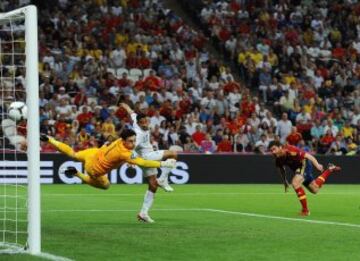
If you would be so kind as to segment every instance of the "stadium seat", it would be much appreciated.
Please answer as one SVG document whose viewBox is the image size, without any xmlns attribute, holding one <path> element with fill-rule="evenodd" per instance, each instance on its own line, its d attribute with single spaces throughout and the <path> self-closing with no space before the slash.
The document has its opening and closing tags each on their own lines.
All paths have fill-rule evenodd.
<svg viewBox="0 0 360 261">
<path fill-rule="evenodd" d="M 143 75 L 143 73 L 140 69 L 134 68 L 129 71 L 130 76 L 135 76 L 139 77 L 139 76 Z"/>
<path fill-rule="evenodd" d="M 88 97 L 87 100 L 88 100 L 88 104 L 90 104 L 94 102 L 97 104 L 98 98 L 94 97 Z"/>
<path fill-rule="evenodd" d="M 151 70 L 154 70 L 150 68 L 148 69 L 144 69 L 143 72 L 144 77 L 148 76 L 149 75 Z"/>
<path fill-rule="evenodd" d="M 120 68 L 116 70 L 116 76 L 120 78 L 120 76 L 121 78 L 123 73 L 127 73 L 129 76 L 129 70 L 125 68 Z"/>
<path fill-rule="evenodd" d="M 115 69 L 111 68 L 107 68 L 107 72 L 110 73 L 111 73 L 115 76 L 116 76 L 116 72 Z"/>
<path fill-rule="evenodd" d="M 130 76 L 129 74 L 128 79 L 134 82 L 137 82 L 139 80 L 139 76 L 131 75 Z"/>
</svg>

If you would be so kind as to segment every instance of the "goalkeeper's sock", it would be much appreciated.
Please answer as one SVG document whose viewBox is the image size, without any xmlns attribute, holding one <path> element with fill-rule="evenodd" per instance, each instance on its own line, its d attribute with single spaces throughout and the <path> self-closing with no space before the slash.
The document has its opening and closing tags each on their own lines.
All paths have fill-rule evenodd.
<svg viewBox="0 0 360 261">
<path fill-rule="evenodd" d="M 144 201 L 141 209 L 141 213 L 145 213 L 147 214 L 153 203 L 155 193 L 151 192 L 153 191 L 147 190 L 144 197 Z"/>
<path fill-rule="evenodd" d="M 328 169 L 324 171 L 321 175 L 316 178 L 315 182 L 318 186 L 320 189 L 322 186 L 325 182 L 328 177 L 332 172 L 332 171 Z"/>
<path fill-rule="evenodd" d="M 304 189 L 301 187 L 297 189 L 295 189 L 295 191 L 297 194 L 299 200 L 302 206 L 302 210 L 304 211 L 308 211 L 306 195 Z"/>
<path fill-rule="evenodd" d="M 48 142 L 54 146 L 57 150 L 63 153 L 72 158 L 75 158 L 75 153 L 73 149 L 69 146 L 66 144 L 56 140 L 53 138 L 49 137 L 49 138 Z"/>
</svg>

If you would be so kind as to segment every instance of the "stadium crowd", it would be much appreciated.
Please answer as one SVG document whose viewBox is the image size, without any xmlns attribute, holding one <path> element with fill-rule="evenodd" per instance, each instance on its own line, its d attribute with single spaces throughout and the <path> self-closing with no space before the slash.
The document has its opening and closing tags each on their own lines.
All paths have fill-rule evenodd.
<svg viewBox="0 0 360 261">
<path fill-rule="evenodd" d="M 359 111 L 359 84 L 360 68 L 359 64 L 360 44 L 360 25 L 359 21 L 360 5 L 357 1 L 252 1 L 205 1 L 197 0 L 194 4 L 197 8 L 192 8 L 193 15 L 197 15 L 206 32 L 223 53 L 225 58 L 235 63 L 243 81 L 261 98 L 262 102 L 271 105 L 276 118 L 284 119 L 276 127 L 281 140 L 299 146 L 306 146 L 307 149 L 315 152 L 340 155 L 345 154 L 354 155 L 358 149 L 360 120 Z M 189 3 L 183 0 L 184 7 L 188 7 Z"/>
<path fill-rule="evenodd" d="M 73 1 L 59 0 L 57 4 L 48 1 L 41 3 L 39 19 L 40 69 L 40 107 L 41 131 L 80 149 L 101 145 L 118 137 L 118 132 L 130 126 L 127 112 L 118 106 L 119 102 L 125 102 L 137 111 L 149 115 L 153 148 L 171 148 L 179 151 L 209 153 L 222 152 L 255 153 L 266 154 L 270 143 L 277 140 L 295 145 L 315 153 L 342 155 L 354 155 L 360 152 L 360 63 L 360 4 L 355 1 L 248 1 L 244 0 L 216 1 L 193 0 L 205 31 L 194 30 L 172 11 L 164 8 L 160 0 Z M 209 38 L 216 42 L 226 58 L 236 63 L 242 82 L 236 81 L 230 69 L 212 55 L 205 46 Z M 11 1 L 2 1 L 2 10 L 11 9 Z M 52 147 L 42 143 L 42 152 L 54 151 Z"/>
</svg>

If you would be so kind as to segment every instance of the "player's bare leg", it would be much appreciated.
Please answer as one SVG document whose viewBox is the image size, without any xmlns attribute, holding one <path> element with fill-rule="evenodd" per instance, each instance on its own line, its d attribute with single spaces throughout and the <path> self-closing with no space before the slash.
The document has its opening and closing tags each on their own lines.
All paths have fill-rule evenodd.
<svg viewBox="0 0 360 261">
<path fill-rule="evenodd" d="M 328 168 L 320 175 L 314 180 L 309 184 L 308 188 L 311 193 L 316 194 L 317 194 L 323 185 L 330 174 L 334 172 L 340 171 L 341 169 L 340 167 L 330 163 L 329 165 L 328 163 Z"/>
<path fill-rule="evenodd" d="M 292 185 L 295 191 L 302 206 L 302 209 L 299 215 L 306 216 L 310 215 L 310 211 L 308 210 L 307 203 L 306 194 L 303 188 L 302 187 L 302 183 L 304 182 L 304 178 L 303 175 L 297 174 L 293 177 L 292 181 Z"/>
<path fill-rule="evenodd" d="M 153 203 L 154 197 L 157 190 L 158 184 L 157 180 L 155 175 L 150 175 L 152 176 L 147 177 L 148 181 L 148 189 L 145 194 L 144 199 L 143 205 L 140 212 L 137 216 L 138 220 L 141 221 L 149 223 L 154 223 L 155 221 L 149 216 L 148 212 L 151 207 Z"/>
<path fill-rule="evenodd" d="M 91 177 L 91 176 L 80 172 L 74 167 L 69 167 L 63 172 L 67 175 L 72 176 L 76 176 L 78 177 L 85 183 L 96 188 L 107 190 L 110 186 L 110 183 L 107 177 L 106 176 L 102 176 L 95 178 Z"/>
<path fill-rule="evenodd" d="M 163 188 L 166 192 L 171 192 L 175 190 L 169 185 L 168 180 L 169 173 L 171 172 L 171 169 L 167 168 L 161 168 L 161 172 L 162 170 L 160 177 L 157 179 L 159 186 Z M 173 151 L 168 150 L 164 151 L 163 159 L 161 160 L 172 159 L 177 159 L 177 153 L 174 151 Z"/>
<path fill-rule="evenodd" d="M 307 187 L 307 188 L 312 194 L 316 194 L 318 193 L 320 189 L 319 187 L 315 182 L 315 180 L 311 182 Z"/>
</svg>

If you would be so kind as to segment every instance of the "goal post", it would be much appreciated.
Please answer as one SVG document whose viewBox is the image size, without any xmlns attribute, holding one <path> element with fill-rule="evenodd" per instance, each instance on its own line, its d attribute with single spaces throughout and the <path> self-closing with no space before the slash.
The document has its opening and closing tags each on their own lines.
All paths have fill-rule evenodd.
<svg viewBox="0 0 360 261">
<path fill-rule="evenodd" d="M 32 254 L 39 254 L 41 251 L 41 223 L 40 200 L 40 165 L 39 114 L 39 84 L 38 61 L 38 39 L 37 10 L 35 6 L 29 6 L 24 8 L 25 16 L 25 40 L 26 66 L 26 89 L 28 112 L 27 129 L 29 138 L 27 139 L 28 145 L 27 153 L 28 161 L 28 238 L 29 252 Z"/>
<path fill-rule="evenodd" d="M 28 184 L 27 191 L 27 251 L 31 254 L 40 254 L 41 250 L 41 223 L 40 200 L 40 162 L 39 119 L 39 84 L 38 61 L 38 36 L 37 13 L 37 9 L 34 4 L 5 13 L 0 13 L 0 27 L 4 24 L 10 24 L 11 35 L 13 35 L 13 25 L 20 21 L 24 21 L 25 35 L 25 48 L 24 52 L 25 60 L 25 81 L 26 103 L 28 108 L 27 123 L 26 127 L 27 131 L 27 182 Z M 3 65 L 4 56 L 9 54 L 2 53 L 0 38 L 0 51 L 1 79 L 3 74 L 3 66 L 14 67 L 13 69 L 16 73 L 16 54 L 14 37 L 9 41 L 13 41 L 12 46 L 12 64 L 8 65 Z M 3 78 L 0 83 L 1 88 L 4 88 Z M 14 79 L 12 88 L 15 90 L 15 81 Z M 7 212 L 6 205 L 3 210 Z M 15 78 L 15 74 L 11 77 Z"/>
</svg>

